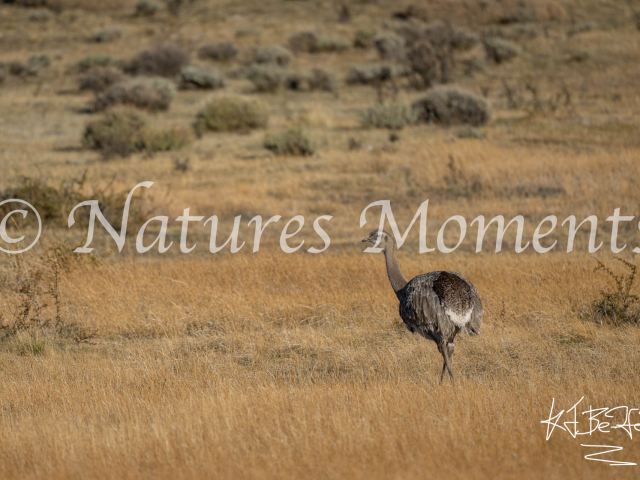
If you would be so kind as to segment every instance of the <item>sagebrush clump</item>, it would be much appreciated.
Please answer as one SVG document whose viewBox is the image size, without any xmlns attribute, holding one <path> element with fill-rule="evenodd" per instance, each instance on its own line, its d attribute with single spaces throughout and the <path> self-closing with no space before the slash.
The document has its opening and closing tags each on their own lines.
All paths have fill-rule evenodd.
<svg viewBox="0 0 640 480">
<path fill-rule="evenodd" d="M 129 105 L 144 109 L 151 111 L 160 111 L 167 110 L 176 93 L 175 87 L 173 83 L 163 78 L 152 78 L 148 79 L 137 79 L 121 82 L 111 86 L 97 97 L 94 104 L 94 110 L 100 111 L 115 105 Z"/>
<path fill-rule="evenodd" d="M 403 38 L 392 33 L 388 33 L 386 34 L 381 34 L 375 37 L 373 41 L 375 47 L 381 59 L 388 60 L 399 60 L 403 58 L 405 53 L 405 42 Z"/>
<path fill-rule="evenodd" d="M 260 103 L 256 101 L 250 101 L 237 97 L 220 97 L 209 102 L 197 115 L 194 126 L 197 133 L 201 133 L 207 130 L 216 131 L 247 131 L 253 129 L 266 127 L 268 122 L 269 115 L 265 107 Z"/>
<path fill-rule="evenodd" d="M 613 291 L 601 291 L 600 298 L 593 303 L 593 309 L 596 316 L 596 322 L 600 324 L 609 323 L 618 326 L 627 324 L 636 325 L 640 322 L 640 297 L 631 293 L 636 276 L 637 266 L 629 261 L 616 257 L 615 259 L 624 265 L 628 269 L 628 274 L 615 274 L 612 270 L 599 260 L 596 260 L 598 265 L 593 272 L 602 271 L 606 274 L 613 280 L 615 287 Z"/>
<path fill-rule="evenodd" d="M 255 53 L 254 60 L 256 63 L 263 64 L 270 64 L 285 67 L 289 64 L 292 58 L 292 53 L 287 49 L 278 45 L 271 45 L 264 47 L 258 48 Z"/>
<path fill-rule="evenodd" d="M 117 66 L 118 62 L 110 55 L 87 55 L 84 59 L 80 61 L 76 64 L 76 68 L 81 72 L 87 71 L 91 68 L 100 66 L 104 67 L 109 66 Z"/>
<path fill-rule="evenodd" d="M 183 69 L 177 77 L 177 84 L 180 89 L 214 89 L 223 88 L 225 84 L 224 76 L 218 71 L 214 69 L 194 66 L 190 66 Z"/>
<path fill-rule="evenodd" d="M 453 124 L 457 123 L 477 126 L 485 124 L 490 120 L 492 112 L 490 105 L 487 100 L 462 89 L 453 87 L 438 86 L 428 91 L 426 96 L 412 104 L 412 109 L 419 122 L 438 122 L 446 124 Z"/>
<path fill-rule="evenodd" d="M 233 42 L 227 41 L 229 42 L 218 42 L 206 44 L 199 48 L 198 55 L 200 58 L 218 61 L 229 61 L 237 57 L 239 50 Z"/>
<path fill-rule="evenodd" d="M 268 134 L 265 137 L 264 144 L 265 148 L 272 151 L 277 155 L 287 155 L 306 156 L 313 155 L 317 149 L 317 144 L 309 135 L 306 131 L 298 127 L 294 127 L 284 132 Z"/>
<path fill-rule="evenodd" d="M 178 74 L 181 70 L 189 64 L 190 60 L 190 55 L 187 50 L 173 43 L 163 43 L 153 46 L 151 49 L 140 52 L 126 67 L 127 72 L 136 75 L 142 74 L 147 75 L 174 76 Z"/>
<path fill-rule="evenodd" d="M 266 93 L 272 93 L 277 91 L 283 84 L 286 71 L 282 68 L 276 65 L 270 64 L 255 64 L 250 66 L 246 73 L 246 78 L 252 82 L 257 92 Z"/>
<path fill-rule="evenodd" d="M 349 70 L 346 79 L 346 83 L 351 85 L 358 84 L 369 85 L 389 80 L 395 76 L 394 70 L 391 66 L 373 64 L 371 65 L 360 65 L 352 66 Z"/>
<path fill-rule="evenodd" d="M 360 121 L 361 125 L 367 128 L 383 128 L 396 130 L 400 130 L 406 126 L 414 124 L 418 119 L 410 107 L 404 104 L 377 104 L 360 113 Z"/>
<path fill-rule="evenodd" d="M 96 93 L 100 93 L 113 85 L 121 82 L 125 79 L 125 75 L 120 69 L 109 66 L 100 66 L 91 68 L 78 78 L 80 91 L 91 91 Z"/>
</svg>

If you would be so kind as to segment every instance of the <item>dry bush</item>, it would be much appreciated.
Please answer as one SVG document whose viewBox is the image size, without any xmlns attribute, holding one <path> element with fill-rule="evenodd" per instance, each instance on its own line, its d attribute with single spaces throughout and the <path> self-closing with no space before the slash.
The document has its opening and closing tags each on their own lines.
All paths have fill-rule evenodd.
<svg viewBox="0 0 640 480">
<path fill-rule="evenodd" d="M 499 64 L 510 60 L 521 54 L 522 54 L 522 49 L 516 44 L 507 40 L 496 38 L 486 39 L 483 42 L 486 53 L 488 59 Z"/>
<path fill-rule="evenodd" d="M 54 18 L 54 13 L 49 10 L 45 9 L 41 9 L 33 12 L 29 14 L 29 20 L 35 22 L 48 22 Z"/>
<path fill-rule="evenodd" d="M 187 50 L 173 43 L 162 43 L 154 45 L 151 49 L 140 52 L 127 66 L 125 70 L 129 73 L 139 75 L 137 74 L 168 76 L 175 76 L 185 67 L 190 63 L 190 55 Z"/>
<path fill-rule="evenodd" d="M 308 73 L 307 79 L 310 90 L 318 90 L 330 92 L 336 92 L 339 88 L 339 83 L 338 78 L 334 71 L 323 68 L 314 68 Z"/>
<path fill-rule="evenodd" d="M 291 52 L 287 49 L 278 45 L 271 45 L 263 47 L 257 49 L 254 58 L 255 63 L 276 65 L 282 67 L 286 67 L 290 62 L 292 58 Z"/>
<path fill-rule="evenodd" d="M 347 50 L 351 47 L 351 43 L 348 41 L 343 39 L 330 37 L 320 37 L 316 46 L 314 53 L 342 52 Z"/>
<path fill-rule="evenodd" d="M 419 122 L 440 122 L 446 124 L 461 123 L 476 126 L 483 125 L 490 120 L 492 111 L 488 101 L 469 92 L 456 87 L 449 87 L 439 86 L 430 90 L 424 98 L 418 100 L 412 104 L 412 109 Z"/>
<path fill-rule="evenodd" d="M 94 110 L 100 111 L 115 105 L 129 105 L 152 111 L 160 111 L 167 110 L 176 93 L 175 87 L 173 83 L 163 78 L 151 78 L 147 79 L 136 79 L 126 81 L 113 85 L 96 97 L 94 105 Z"/>
<path fill-rule="evenodd" d="M 178 76 L 177 80 L 178 88 L 183 89 L 214 89 L 223 88 L 225 85 L 225 80 L 223 75 L 217 69 L 193 66 L 190 66 L 183 69 Z"/>
<path fill-rule="evenodd" d="M 94 67 L 98 67 L 117 66 L 118 62 L 110 55 L 88 55 L 83 59 L 76 64 L 76 68 L 81 72 L 86 71 Z"/>
<path fill-rule="evenodd" d="M 156 1 L 150 0 L 141 0 L 137 2 L 135 10 L 135 15 L 141 17 L 153 17 L 156 13 L 162 9 L 162 3 Z"/>
<path fill-rule="evenodd" d="M 355 48 L 365 49 L 373 47 L 374 43 L 374 39 L 378 33 L 374 30 L 358 30 L 355 35 L 353 44 Z"/>
<path fill-rule="evenodd" d="M 392 33 L 388 33 L 382 34 L 376 36 L 373 41 L 375 47 L 381 59 L 392 60 L 401 60 L 404 56 L 405 42 L 403 38 Z"/>
<path fill-rule="evenodd" d="M 127 157 L 136 152 L 156 152 L 178 150 L 190 144 L 192 140 L 192 135 L 189 129 L 177 126 L 161 130 L 148 129 L 146 120 L 137 112 L 126 109 L 108 111 L 103 118 L 87 124 L 83 137 L 83 145 L 87 148 L 99 150 L 105 159 L 109 159 L 115 156 Z"/>
<path fill-rule="evenodd" d="M 384 128 L 388 129 L 399 130 L 409 125 L 416 123 L 417 119 L 411 108 L 404 104 L 377 104 L 360 113 L 359 119 L 362 126 L 368 128 Z"/>
<path fill-rule="evenodd" d="M 600 298 L 593 303 L 592 307 L 596 318 L 596 322 L 600 324 L 610 323 L 616 326 L 616 327 L 629 324 L 636 325 L 640 322 L 640 298 L 636 295 L 631 293 L 636 276 L 637 266 L 629 261 L 616 257 L 617 262 L 618 261 L 625 266 L 629 273 L 625 274 L 617 274 L 603 263 L 596 259 L 598 265 L 593 272 L 602 271 L 614 282 L 614 291 L 600 291 Z"/>
<path fill-rule="evenodd" d="M 306 156 L 313 155 L 317 149 L 317 144 L 309 135 L 306 131 L 299 127 L 295 127 L 281 133 L 270 133 L 265 136 L 264 147 L 278 155 L 285 155 Z"/>
<path fill-rule="evenodd" d="M 239 50 L 232 41 L 223 42 L 209 43 L 199 48 L 198 52 L 198 56 L 203 59 L 209 59 L 219 61 L 230 61 L 237 57 Z"/>
<path fill-rule="evenodd" d="M 431 43 L 427 41 L 422 41 L 414 45 L 407 53 L 407 62 L 412 71 L 420 78 L 422 88 L 430 88 L 440 75 L 439 62 L 435 49 Z"/>
<path fill-rule="evenodd" d="M 266 93 L 272 93 L 277 91 L 283 84 L 285 77 L 286 71 L 275 64 L 254 64 L 248 68 L 245 75 L 247 79 L 252 82 L 257 92 Z"/>
<path fill-rule="evenodd" d="M 288 42 L 289 48 L 293 51 L 298 52 L 302 52 L 311 53 L 315 52 L 319 41 L 319 36 L 315 32 L 311 31 L 302 31 L 292 35 L 288 38 Z"/>
<path fill-rule="evenodd" d="M 109 66 L 104 67 L 99 66 L 91 68 L 78 78 L 79 88 L 82 91 L 91 91 L 97 93 L 101 93 L 111 86 L 121 82 L 125 79 L 125 76 L 121 70 L 117 68 Z"/>
<path fill-rule="evenodd" d="M 51 62 L 49 55 L 34 55 L 25 62 L 15 61 L 9 62 L 6 68 L 11 75 L 18 76 L 35 76 L 39 74 L 41 70 L 49 66 Z"/>
<path fill-rule="evenodd" d="M 123 30 L 118 28 L 108 28 L 102 30 L 91 37 L 90 40 L 97 43 L 107 43 L 112 42 L 119 39 L 123 37 Z"/>
<path fill-rule="evenodd" d="M 349 70 L 346 79 L 346 83 L 352 85 L 357 84 L 368 85 L 375 84 L 386 81 L 394 77 L 394 69 L 390 66 L 374 64 L 368 65 L 352 66 Z"/>
<path fill-rule="evenodd" d="M 262 104 L 256 101 L 249 101 L 236 97 L 220 97 L 209 102 L 198 114 L 194 125 L 197 132 L 202 132 L 207 130 L 216 131 L 245 131 L 253 129 L 266 127 L 268 122 L 268 112 Z"/>
</svg>

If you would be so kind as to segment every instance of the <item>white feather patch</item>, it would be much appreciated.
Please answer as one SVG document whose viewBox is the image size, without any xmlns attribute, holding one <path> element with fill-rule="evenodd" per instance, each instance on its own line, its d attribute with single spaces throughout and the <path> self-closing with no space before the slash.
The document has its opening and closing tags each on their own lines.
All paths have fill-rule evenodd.
<svg viewBox="0 0 640 480">
<path fill-rule="evenodd" d="M 469 309 L 465 314 L 461 315 L 449 309 L 446 309 L 445 312 L 449 317 L 452 322 L 455 325 L 463 329 L 469 321 L 472 313 L 472 309 Z"/>
</svg>

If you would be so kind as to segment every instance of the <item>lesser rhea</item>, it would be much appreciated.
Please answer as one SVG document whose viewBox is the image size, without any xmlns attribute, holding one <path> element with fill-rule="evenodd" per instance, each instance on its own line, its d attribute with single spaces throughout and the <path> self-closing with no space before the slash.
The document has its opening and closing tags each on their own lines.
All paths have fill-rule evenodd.
<svg viewBox="0 0 640 480">
<path fill-rule="evenodd" d="M 399 314 L 411 333 L 417 332 L 425 338 L 435 342 L 444 360 L 440 381 L 442 381 L 446 369 L 453 380 L 453 375 L 450 363 L 454 352 L 454 340 L 458 332 L 462 331 L 471 335 L 479 334 L 482 321 L 483 307 L 479 296 L 474 286 L 459 273 L 446 271 L 435 271 L 419 275 L 408 282 L 404 276 L 394 255 L 395 243 L 393 239 L 387 232 L 375 230 L 362 242 L 369 242 L 382 249 L 384 253 L 389 281 L 399 301 Z"/>
</svg>

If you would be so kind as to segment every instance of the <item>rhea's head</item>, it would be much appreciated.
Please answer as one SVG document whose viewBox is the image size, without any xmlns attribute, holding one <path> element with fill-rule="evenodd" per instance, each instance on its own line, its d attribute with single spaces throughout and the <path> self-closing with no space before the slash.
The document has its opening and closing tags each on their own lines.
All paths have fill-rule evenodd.
<svg viewBox="0 0 640 480">
<path fill-rule="evenodd" d="M 384 250 L 389 247 L 393 247 L 394 243 L 393 238 L 386 232 L 382 230 L 373 230 L 370 234 L 368 238 L 363 239 L 362 242 L 366 242 L 370 243 L 375 247 L 379 247 Z"/>
</svg>

